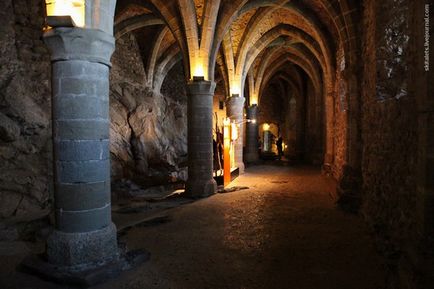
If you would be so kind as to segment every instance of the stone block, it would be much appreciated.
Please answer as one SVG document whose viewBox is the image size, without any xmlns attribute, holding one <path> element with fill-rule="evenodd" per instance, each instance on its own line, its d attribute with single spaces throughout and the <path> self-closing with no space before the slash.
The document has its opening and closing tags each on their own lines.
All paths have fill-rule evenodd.
<svg viewBox="0 0 434 289">
<path fill-rule="evenodd" d="M 56 168 L 57 178 L 60 183 L 73 183 L 102 182 L 110 179 L 110 160 L 106 159 L 107 160 L 83 161 L 57 161 L 55 166 Z"/>
<path fill-rule="evenodd" d="M 54 121 L 54 132 L 56 138 L 66 140 L 88 140 L 109 139 L 109 121 L 106 119 L 99 120 L 60 120 Z"/>
<path fill-rule="evenodd" d="M 61 284 L 65 284 L 83 287 L 87 287 L 102 283 L 119 276 L 123 271 L 132 270 L 148 260 L 150 257 L 150 253 L 143 249 L 139 249 L 126 252 L 123 250 L 119 258 L 115 260 L 104 263 L 97 263 L 90 266 L 82 266 L 79 270 L 66 267 L 60 267 L 55 264 L 50 264 L 44 256 L 31 255 L 25 258 L 19 267 L 23 272 L 34 274 L 44 279 L 56 282 Z"/>
<path fill-rule="evenodd" d="M 55 153 L 57 160 L 62 161 L 75 161 L 98 160 L 104 160 L 109 159 L 109 139 L 104 139 L 102 140 L 54 140 L 54 147 Z"/>
<path fill-rule="evenodd" d="M 116 226 L 111 223 L 110 225 L 102 229 L 90 232 L 74 233 L 70 233 L 58 231 L 54 231 L 47 241 L 47 255 L 49 263 L 71 270 L 77 270 L 85 268 L 90 268 L 119 259 L 119 251 L 117 245 Z"/>
<path fill-rule="evenodd" d="M 110 181 L 106 181 L 102 182 L 88 183 L 66 184 L 60 183 L 55 184 L 56 197 L 55 198 L 55 208 L 61 208 L 68 211 L 83 210 L 89 210 L 95 208 L 101 207 L 105 204 L 110 203 Z"/>
<path fill-rule="evenodd" d="M 75 211 L 66 211 L 61 207 L 56 208 L 56 227 L 59 231 L 71 233 L 74 232 L 89 232 L 102 229 L 110 224 L 111 220 L 111 207 L 110 203 L 106 203 L 104 207 L 100 208 L 96 208 L 91 210 Z"/>
<path fill-rule="evenodd" d="M 185 194 L 185 196 L 193 198 L 197 198 L 206 197 L 215 194 L 217 190 L 217 185 L 216 181 L 212 178 L 207 180 L 201 179 L 197 179 L 193 177 L 192 178 L 189 173 L 189 178 L 187 182 Z"/>
<path fill-rule="evenodd" d="M 53 72 L 53 79 L 71 78 L 71 77 L 79 79 L 93 78 L 98 77 L 102 79 L 108 76 L 109 72 L 109 67 L 103 64 L 91 62 L 84 60 L 74 60 L 70 59 L 72 60 L 55 62 L 52 64 Z"/>
<path fill-rule="evenodd" d="M 60 79 L 60 89 L 61 90 L 56 93 L 63 95 L 86 95 L 88 96 L 95 95 L 96 91 L 96 85 L 94 80 L 92 79 L 86 79 L 71 77 L 69 78 L 64 78 Z"/>
<path fill-rule="evenodd" d="M 108 112 L 109 108 L 109 104 L 108 100 L 103 100 L 100 98 L 87 95 L 83 95 L 65 96 L 61 95 L 53 99 L 53 119 L 92 119 L 99 118 L 108 119 L 109 115 Z"/>
</svg>

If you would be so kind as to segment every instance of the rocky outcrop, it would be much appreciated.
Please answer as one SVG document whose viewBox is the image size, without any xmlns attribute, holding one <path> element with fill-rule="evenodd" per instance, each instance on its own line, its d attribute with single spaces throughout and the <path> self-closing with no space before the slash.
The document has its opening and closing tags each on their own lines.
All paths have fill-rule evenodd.
<svg viewBox="0 0 434 289">
<path fill-rule="evenodd" d="M 130 179 L 139 184 L 145 186 L 158 185 L 170 182 L 185 181 L 187 176 L 185 166 L 187 155 L 186 97 L 183 76 L 180 66 L 174 68 L 163 85 L 163 94 L 154 91 L 150 88 L 143 85 L 145 74 L 136 41 L 134 35 L 128 34 L 117 41 L 116 50 L 112 59 L 113 65 L 111 77 L 111 96 L 110 100 L 111 132 L 112 177 L 114 181 L 122 179 Z"/>
<path fill-rule="evenodd" d="M 49 76 L 50 71 L 49 54 L 41 40 L 43 21 L 43 6 L 40 1 L 32 0 L 25 1 L 21 0 L 15 1 L 7 0 L 2 2 L 2 8 L 0 12 L 0 155 L 0 219 L 7 219 L 8 223 L 34 219 L 44 215 L 48 214 L 50 206 L 51 176 L 51 150 L 50 99 Z"/>
</svg>

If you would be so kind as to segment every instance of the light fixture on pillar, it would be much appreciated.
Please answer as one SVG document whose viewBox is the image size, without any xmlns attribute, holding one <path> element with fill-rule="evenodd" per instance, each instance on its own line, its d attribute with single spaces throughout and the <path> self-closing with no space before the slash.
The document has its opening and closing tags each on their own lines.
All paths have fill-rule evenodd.
<svg viewBox="0 0 434 289">
<path fill-rule="evenodd" d="M 232 97 L 239 97 L 240 95 L 241 90 L 239 86 L 235 84 L 232 84 L 230 88 L 230 93 Z"/>
<path fill-rule="evenodd" d="M 48 26 L 55 27 L 85 27 L 85 0 L 45 0 L 46 6 L 47 22 Z"/>
<path fill-rule="evenodd" d="M 205 80 L 205 71 L 203 63 L 201 59 L 196 59 L 196 60 L 192 62 L 192 79 L 195 80 Z"/>
<path fill-rule="evenodd" d="M 265 131 L 269 131 L 270 129 L 270 125 L 268 123 L 264 123 L 263 126 L 263 130 Z"/>
<path fill-rule="evenodd" d="M 257 105 L 258 103 L 258 97 L 256 93 L 252 93 L 250 100 L 250 105 Z"/>
<path fill-rule="evenodd" d="M 203 78 L 204 80 L 204 70 L 202 65 L 197 64 L 195 67 L 193 75 L 193 78 Z"/>
</svg>

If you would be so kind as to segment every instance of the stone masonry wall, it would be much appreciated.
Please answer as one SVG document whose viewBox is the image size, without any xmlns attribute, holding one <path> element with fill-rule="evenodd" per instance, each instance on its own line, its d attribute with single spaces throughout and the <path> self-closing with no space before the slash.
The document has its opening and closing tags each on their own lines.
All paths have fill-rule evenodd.
<svg viewBox="0 0 434 289">
<path fill-rule="evenodd" d="M 362 90 L 362 130 L 363 148 L 362 152 L 363 200 L 362 212 L 376 234 L 379 247 L 388 260 L 389 278 L 389 288 L 415 288 L 414 262 L 417 258 L 416 250 L 418 234 L 417 216 L 418 200 L 416 191 L 417 121 L 415 94 L 408 90 L 412 60 L 409 51 L 409 42 L 412 38 L 409 20 L 411 16 L 411 0 L 379 1 L 367 0 L 364 6 L 364 37 L 362 45 L 363 49 L 364 67 Z"/>
</svg>

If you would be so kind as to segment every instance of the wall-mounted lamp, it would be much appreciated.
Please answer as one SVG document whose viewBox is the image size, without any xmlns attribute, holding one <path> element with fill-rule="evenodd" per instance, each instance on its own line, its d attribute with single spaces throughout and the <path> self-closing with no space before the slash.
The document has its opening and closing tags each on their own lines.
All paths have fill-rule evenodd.
<svg viewBox="0 0 434 289">
<path fill-rule="evenodd" d="M 264 123 L 263 126 L 263 130 L 265 131 L 269 131 L 270 127 L 271 126 L 267 123 Z"/>
<path fill-rule="evenodd" d="M 252 93 L 252 95 L 250 99 L 250 105 L 257 105 L 258 103 L 258 97 L 256 93 Z"/>
<path fill-rule="evenodd" d="M 85 27 L 85 0 L 45 0 L 46 6 L 47 24 L 52 27 Z"/>
<path fill-rule="evenodd" d="M 240 88 L 238 85 L 232 84 L 232 86 L 230 88 L 230 93 L 232 97 L 239 97 L 241 89 Z"/>
<path fill-rule="evenodd" d="M 200 77 L 204 78 L 204 70 L 202 64 L 196 64 L 194 68 L 193 75 L 193 77 Z"/>
<path fill-rule="evenodd" d="M 249 123 L 256 124 L 257 122 L 257 120 L 255 119 L 245 119 L 245 120 L 237 122 L 233 122 L 238 125 L 245 123 Z"/>
</svg>

